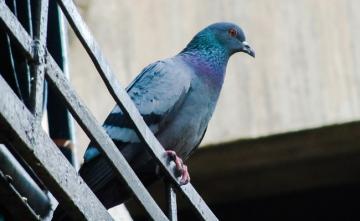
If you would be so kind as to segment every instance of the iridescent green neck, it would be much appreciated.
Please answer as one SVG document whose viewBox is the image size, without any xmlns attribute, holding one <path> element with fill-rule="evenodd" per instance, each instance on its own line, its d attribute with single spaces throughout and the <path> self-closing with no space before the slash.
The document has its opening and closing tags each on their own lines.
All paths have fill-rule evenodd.
<svg viewBox="0 0 360 221">
<path fill-rule="evenodd" d="M 197 69 L 199 74 L 206 74 L 210 78 L 222 84 L 224 77 L 228 60 L 229 60 L 230 54 L 213 36 L 205 33 L 200 33 L 196 35 L 183 51 L 181 51 L 179 55 L 183 57 L 185 61 L 189 63 Z"/>
</svg>

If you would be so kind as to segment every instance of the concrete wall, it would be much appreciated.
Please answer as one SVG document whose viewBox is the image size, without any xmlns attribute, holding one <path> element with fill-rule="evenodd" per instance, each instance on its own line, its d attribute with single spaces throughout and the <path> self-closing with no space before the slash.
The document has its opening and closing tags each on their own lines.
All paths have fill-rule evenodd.
<svg viewBox="0 0 360 221">
<path fill-rule="evenodd" d="M 237 138 L 254 137 L 360 119 L 360 13 L 360 0 L 269 0 L 226 0 L 206 1 L 176 0 L 172 1 L 162 0 L 145 1 L 117 0 L 98 1 L 94 0 L 78 0 L 78 4 L 88 25 L 98 41 L 121 82 L 125 86 L 140 72 L 142 68 L 153 61 L 175 55 L 184 47 L 196 32 L 211 23 L 219 21 L 232 21 L 241 25 L 248 37 L 248 41 L 256 51 L 257 55 L 255 60 L 243 54 L 235 55 L 230 61 L 223 91 L 217 108 L 203 143 L 216 143 Z M 70 41 L 70 66 L 72 82 L 101 123 L 115 103 L 106 91 L 84 51 L 77 40 L 71 36 Z M 79 146 L 85 146 L 87 141 L 80 133 Z"/>
</svg>

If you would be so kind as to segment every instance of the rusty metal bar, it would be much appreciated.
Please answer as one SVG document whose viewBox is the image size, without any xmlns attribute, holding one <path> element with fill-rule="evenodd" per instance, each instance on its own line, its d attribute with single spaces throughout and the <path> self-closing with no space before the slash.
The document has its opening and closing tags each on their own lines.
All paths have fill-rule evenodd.
<svg viewBox="0 0 360 221">
<path fill-rule="evenodd" d="M 177 221 L 177 206 L 176 193 L 173 187 L 173 184 L 169 182 L 165 181 L 165 189 L 166 203 L 166 207 L 167 213 L 169 220 L 173 221 Z"/>
<path fill-rule="evenodd" d="M 180 186 L 178 179 L 174 174 L 175 166 L 169 164 L 167 155 L 165 153 L 164 149 L 148 127 L 129 96 L 125 90 L 120 85 L 104 56 L 101 52 L 100 48 L 82 19 L 76 8 L 72 0 L 58 0 L 58 2 L 74 31 L 88 53 L 109 91 L 126 116 L 131 120 L 138 135 L 141 140 L 148 145 L 150 152 L 160 164 L 168 177 L 174 182 L 186 199 L 188 199 L 192 205 L 196 210 L 203 220 L 218 220 L 216 217 L 190 183 L 184 186 Z"/>
<path fill-rule="evenodd" d="M 91 114 L 91 113 L 76 94 L 77 93 L 73 90 L 65 76 L 52 58 L 48 53 L 47 57 L 46 78 L 48 82 L 54 85 L 54 89 L 64 101 L 72 114 L 77 121 L 88 136 L 97 143 L 109 160 L 110 162 L 115 168 L 118 174 L 127 184 L 132 190 L 137 198 L 145 209 L 154 220 L 168 220 L 139 179 L 111 139 L 99 125 L 96 120 Z"/>
<path fill-rule="evenodd" d="M 78 175 L 75 170 L 58 149 L 48 136 L 43 130 L 34 130 L 35 127 L 40 125 L 34 124 L 35 119 L 25 106 L 16 96 L 12 90 L 7 84 L 4 79 L 0 75 L 0 116 L 1 128 L 3 132 L 7 131 L 7 141 L 10 145 L 14 146 L 21 155 L 26 161 L 37 173 L 37 174 L 55 197 L 61 202 L 71 216 L 76 220 L 113 220 L 107 211 L 82 179 Z"/>
</svg>

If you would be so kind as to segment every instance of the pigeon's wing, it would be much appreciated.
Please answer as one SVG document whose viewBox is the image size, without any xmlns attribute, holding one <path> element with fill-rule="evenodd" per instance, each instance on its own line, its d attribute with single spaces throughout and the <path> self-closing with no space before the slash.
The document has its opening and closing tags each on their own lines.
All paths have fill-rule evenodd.
<svg viewBox="0 0 360 221">
<path fill-rule="evenodd" d="M 127 89 L 128 93 L 138 109 L 144 120 L 151 129 L 155 135 L 167 122 L 171 121 L 175 114 L 177 109 L 181 106 L 190 88 L 191 79 L 189 74 L 184 74 L 183 68 L 170 59 L 156 62 L 146 67 L 135 80 L 131 83 Z M 124 146 L 133 143 L 138 143 L 139 139 L 132 127 L 131 123 L 125 116 L 120 108 L 116 105 L 104 122 L 103 126 L 109 135 L 120 149 Z M 96 145 L 90 144 L 84 156 L 85 161 L 89 161 L 99 154 L 97 148 L 93 149 L 91 147 Z"/>
<path fill-rule="evenodd" d="M 180 108 L 189 91 L 191 79 L 189 74 L 184 72 L 183 66 L 176 64 L 173 60 L 169 59 L 168 60 L 160 61 L 154 63 L 145 68 L 137 78 L 131 83 L 127 89 L 128 93 L 139 110 L 145 121 L 152 131 L 155 134 L 166 126 L 167 122 L 170 122 L 175 115 L 178 108 Z M 140 141 L 136 133 L 132 128 L 132 124 L 125 116 L 117 104 L 105 121 L 103 126 L 116 145 L 121 150 L 127 147 L 122 153 L 129 162 L 140 150 L 139 145 Z M 96 169 L 91 161 L 101 154 L 94 143 L 91 142 L 85 153 L 84 158 L 85 162 L 80 171 L 81 175 L 85 175 L 88 185 L 97 188 L 102 186 L 108 182 L 113 176 L 111 171 L 105 162 L 97 162 Z"/>
<path fill-rule="evenodd" d="M 173 61 L 169 59 L 164 61 L 159 61 L 146 67 L 142 73 L 134 81 L 127 89 L 129 95 L 135 104 L 143 118 L 154 134 L 156 134 L 167 122 L 171 121 L 176 111 L 182 104 L 190 88 L 191 79 L 189 74 L 184 73 L 183 69 Z M 125 142 L 139 142 L 138 138 L 130 123 L 118 106 L 117 105 L 105 121 L 104 126 L 113 140 Z"/>
</svg>

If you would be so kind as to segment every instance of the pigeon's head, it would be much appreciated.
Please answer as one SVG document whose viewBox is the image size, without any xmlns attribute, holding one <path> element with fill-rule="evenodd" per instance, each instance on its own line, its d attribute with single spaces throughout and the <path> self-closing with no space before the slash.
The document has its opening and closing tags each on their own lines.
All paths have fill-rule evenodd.
<svg viewBox="0 0 360 221">
<path fill-rule="evenodd" d="M 237 52 L 243 52 L 255 58 L 255 53 L 246 41 L 245 35 L 243 31 L 240 27 L 235 24 L 227 22 L 221 22 L 219 23 L 215 23 L 207 27 L 201 31 L 194 37 L 185 50 L 189 50 L 193 49 L 197 50 L 202 49 L 208 50 L 212 50 L 216 47 L 224 49 L 229 55 L 231 55 Z"/>
<path fill-rule="evenodd" d="M 235 24 L 226 22 L 222 22 L 220 23 L 216 23 L 209 26 L 202 31 L 207 32 L 209 32 L 221 46 L 228 50 L 230 54 L 233 54 L 237 52 L 243 52 L 253 57 L 255 57 L 255 53 L 249 45 L 246 40 L 245 34 L 241 28 Z"/>
</svg>

